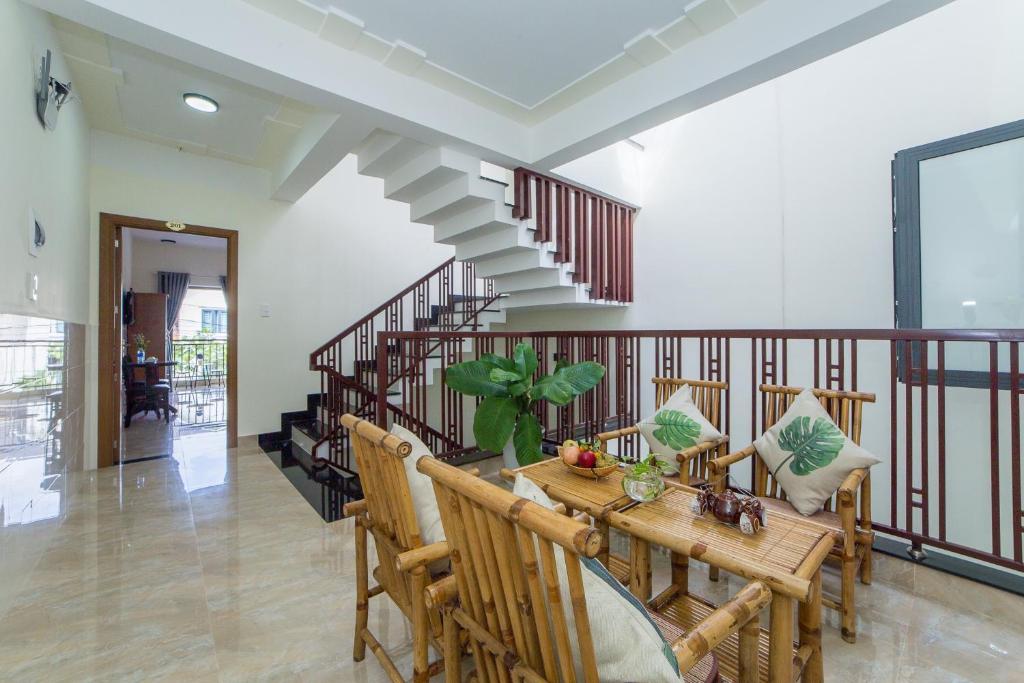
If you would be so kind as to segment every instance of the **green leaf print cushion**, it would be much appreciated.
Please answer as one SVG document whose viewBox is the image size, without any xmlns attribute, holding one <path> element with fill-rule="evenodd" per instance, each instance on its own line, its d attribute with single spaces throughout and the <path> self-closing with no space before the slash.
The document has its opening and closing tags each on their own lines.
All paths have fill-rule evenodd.
<svg viewBox="0 0 1024 683">
<path fill-rule="evenodd" d="M 671 396 L 655 414 L 641 421 L 637 426 L 645 439 L 650 450 L 666 473 L 674 473 L 679 471 L 679 464 L 676 458 L 676 454 L 699 443 L 707 441 L 716 441 L 722 438 L 722 434 L 703 416 L 693 401 L 689 385 L 684 385 Z"/>
<path fill-rule="evenodd" d="M 848 475 L 855 469 L 869 467 L 881 461 L 848 438 L 832 420 L 810 389 L 799 394 L 782 418 L 754 442 L 754 446 L 769 470 L 779 483 L 792 506 L 803 515 L 811 515 L 821 510 L 824 504 L 836 491 Z"/>
</svg>

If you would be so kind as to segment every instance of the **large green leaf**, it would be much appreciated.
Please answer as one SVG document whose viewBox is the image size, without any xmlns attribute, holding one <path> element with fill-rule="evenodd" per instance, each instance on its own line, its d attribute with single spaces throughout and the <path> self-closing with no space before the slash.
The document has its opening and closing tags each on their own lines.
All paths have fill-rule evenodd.
<svg viewBox="0 0 1024 683">
<path fill-rule="evenodd" d="M 475 396 L 508 396 L 508 391 L 505 384 L 493 381 L 490 377 L 491 368 L 485 363 L 481 361 L 469 361 L 453 365 L 445 371 L 445 383 L 454 390 L 463 394 Z"/>
<path fill-rule="evenodd" d="M 523 413 L 519 419 L 514 432 L 513 441 L 515 447 L 517 460 L 521 466 L 538 462 L 542 459 L 541 448 L 542 431 L 539 422 L 532 413 Z"/>
<path fill-rule="evenodd" d="M 779 438 L 779 445 L 783 450 L 790 451 L 792 455 L 783 460 L 775 470 L 773 477 L 788 460 L 790 469 L 796 476 L 804 476 L 834 461 L 845 444 L 845 437 L 842 431 L 827 418 L 817 417 L 812 425 L 810 416 L 802 416 L 796 418 L 781 431 Z"/>
<path fill-rule="evenodd" d="M 485 353 L 480 356 L 479 361 L 485 364 L 490 368 L 498 368 L 509 371 L 515 371 L 516 367 L 515 362 L 511 359 L 491 353 Z"/>
<path fill-rule="evenodd" d="M 497 368 L 490 369 L 489 377 L 491 381 L 500 383 L 505 382 L 520 382 L 526 378 L 517 371 L 510 371 Z"/>
<path fill-rule="evenodd" d="M 654 438 L 676 451 L 680 451 L 696 444 L 701 436 L 701 427 L 698 422 L 680 410 L 660 410 L 654 417 L 654 422 L 660 426 L 652 432 Z"/>
<path fill-rule="evenodd" d="M 595 387 L 601 380 L 605 373 L 604 367 L 598 363 L 589 361 L 561 367 L 551 375 L 541 378 L 530 391 L 530 397 L 535 400 L 544 399 L 557 406 L 566 405 L 579 395 Z"/>
<path fill-rule="evenodd" d="M 479 448 L 500 454 L 511 437 L 516 427 L 516 421 L 519 411 L 519 405 L 516 399 L 499 397 L 487 397 L 481 402 L 476 411 L 473 428 L 476 444 Z"/>
<path fill-rule="evenodd" d="M 532 377 L 538 366 L 538 361 L 536 353 L 530 344 L 520 343 L 515 347 L 514 354 L 514 360 L 517 371 L 521 374 L 524 379 Z"/>
</svg>

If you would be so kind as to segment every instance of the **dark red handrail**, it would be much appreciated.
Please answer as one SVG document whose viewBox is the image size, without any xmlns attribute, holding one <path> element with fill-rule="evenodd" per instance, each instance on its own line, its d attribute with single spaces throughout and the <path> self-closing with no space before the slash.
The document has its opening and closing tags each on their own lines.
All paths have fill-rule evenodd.
<svg viewBox="0 0 1024 683">
<path fill-rule="evenodd" d="M 318 358 L 333 346 L 355 333 L 360 327 L 385 311 L 398 300 L 427 282 L 447 267 L 456 261 L 453 256 L 387 300 L 313 351 L 310 355 L 310 370 L 318 370 Z"/>
<path fill-rule="evenodd" d="M 729 385 L 723 393 L 722 423 L 735 449 L 743 448 L 765 430 L 766 408 L 761 385 L 793 385 L 875 393 L 879 402 L 864 410 L 865 447 L 889 461 L 874 468 L 873 529 L 908 541 L 915 551 L 928 546 L 1016 571 L 1024 571 L 1024 471 L 1021 411 L 1024 383 L 1020 354 L 1024 344 L 1024 329 L 946 330 L 864 329 L 693 329 L 685 330 L 628 330 L 380 333 L 377 344 L 421 367 L 400 366 L 397 373 L 422 384 L 424 361 L 404 350 L 437 345 L 443 374 L 467 340 L 472 340 L 475 353 L 509 354 L 517 342 L 529 342 L 538 353 L 539 373 L 551 372 L 556 358 L 575 362 L 592 359 L 608 369 L 598 387 L 563 407 L 540 406 L 538 417 L 549 435 L 559 441 L 635 424 L 646 410 L 654 410 L 650 377 L 665 376 L 722 381 Z M 464 396 L 442 385 L 428 412 L 427 406 L 409 405 L 410 414 L 457 442 L 470 443 L 474 397 Z M 966 533 L 962 522 L 954 523 L 963 513 L 965 496 L 979 529 Z M 642 444 L 636 437 L 622 440 L 620 455 L 642 455 Z M 391 368 L 380 368 L 390 378 Z"/>
<path fill-rule="evenodd" d="M 431 428 L 402 407 L 387 403 L 388 391 L 404 377 L 397 372 L 399 359 L 386 351 L 378 359 L 375 336 L 377 332 L 398 332 L 430 326 L 446 330 L 478 330 L 480 315 L 498 299 L 490 279 L 476 277 L 475 265 L 450 258 L 375 308 L 310 354 L 310 368 L 321 373 L 321 407 L 323 411 L 324 434 L 314 445 L 314 458 L 320 464 L 328 462 L 344 470 L 349 470 L 347 436 L 339 427 L 339 417 L 345 411 L 375 420 L 386 415 L 416 431 L 431 448 L 439 452 L 461 449 L 462 444 Z M 382 383 L 376 369 L 382 362 L 392 373 L 389 380 Z M 329 445 L 328 458 L 317 457 L 316 452 L 325 443 Z M 419 358 L 403 359 L 414 367 Z M 424 347 L 423 356 L 429 355 L 431 349 Z"/>
<path fill-rule="evenodd" d="M 521 167 L 514 171 L 514 217 L 535 222 L 534 241 L 555 244 L 555 262 L 572 264 L 574 282 L 589 286 L 590 298 L 627 303 L 633 301 L 633 227 L 638 207 L 594 190 L 583 188 L 565 179 Z"/>
</svg>

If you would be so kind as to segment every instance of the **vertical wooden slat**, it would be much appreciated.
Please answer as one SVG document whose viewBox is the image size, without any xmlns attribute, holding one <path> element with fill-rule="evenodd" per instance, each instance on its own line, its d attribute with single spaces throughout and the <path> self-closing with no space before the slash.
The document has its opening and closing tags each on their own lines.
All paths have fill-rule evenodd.
<svg viewBox="0 0 1024 683">
<path fill-rule="evenodd" d="M 990 425 L 990 470 L 992 538 L 992 554 L 1001 555 L 1000 481 L 999 464 L 999 416 L 998 405 L 999 387 L 998 364 L 998 343 L 992 340 L 989 344 L 990 367 L 989 372 L 989 403 Z"/>
<path fill-rule="evenodd" d="M 920 471 L 921 533 L 925 536 L 929 536 L 929 503 L 928 499 L 929 483 L 929 406 L 928 396 L 929 392 L 928 375 L 928 346 L 927 341 L 922 341 L 920 349 L 920 361 L 919 374 L 921 403 L 920 412 L 920 450 L 921 460 Z"/>
<path fill-rule="evenodd" d="M 1024 505 L 1022 505 L 1020 447 L 1020 395 L 1019 348 L 1018 342 L 1009 342 L 1010 360 L 1009 376 L 1010 384 L 1010 393 L 1011 471 L 1012 482 L 1011 489 L 1011 496 L 1013 519 L 1014 560 L 1020 564 L 1022 560 L 1022 539 L 1024 516 Z"/>
<path fill-rule="evenodd" d="M 897 387 L 898 355 L 897 340 L 890 340 L 890 347 L 890 525 L 893 529 L 898 527 L 897 519 L 898 463 L 898 435 L 897 428 L 898 420 Z"/>
<path fill-rule="evenodd" d="M 938 451 L 937 455 L 938 477 L 938 497 L 939 537 L 942 541 L 946 540 L 946 464 L 945 460 L 946 440 L 945 409 L 945 362 L 944 341 L 937 341 L 937 366 L 936 370 L 937 388 L 937 425 Z"/>
</svg>

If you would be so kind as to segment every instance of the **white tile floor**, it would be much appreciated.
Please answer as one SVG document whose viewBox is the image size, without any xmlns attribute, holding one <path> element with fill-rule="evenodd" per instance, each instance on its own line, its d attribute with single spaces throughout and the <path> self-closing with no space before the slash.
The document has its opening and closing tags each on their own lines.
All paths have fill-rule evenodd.
<svg viewBox="0 0 1024 683">
<path fill-rule="evenodd" d="M 180 438 L 174 457 L 70 475 L 61 515 L 50 520 L 0 529 L 0 681 L 29 681 L 386 681 L 386 675 L 371 656 L 358 665 L 350 660 L 354 610 L 354 558 L 351 520 L 325 524 L 254 443 L 228 452 L 221 434 L 200 433 Z M 860 588 L 859 641 L 853 646 L 840 640 L 834 615 L 827 614 L 824 638 L 826 680 L 834 681 L 1024 681 L 1024 599 L 879 555 L 874 586 Z M 400 613 L 383 597 L 372 599 L 370 625 L 404 670 L 410 671 L 410 629 Z M 692 585 L 713 594 L 735 589 L 728 580 L 708 586 L 696 568 Z M 664 575 L 663 559 L 656 558 L 656 578 Z"/>
</svg>

